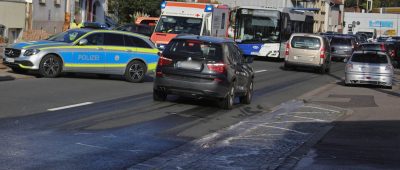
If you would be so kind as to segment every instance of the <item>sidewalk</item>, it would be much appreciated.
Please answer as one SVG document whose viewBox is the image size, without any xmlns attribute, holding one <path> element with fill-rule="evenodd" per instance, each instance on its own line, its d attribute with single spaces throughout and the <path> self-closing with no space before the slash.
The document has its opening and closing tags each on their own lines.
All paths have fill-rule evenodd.
<svg viewBox="0 0 400 170">
<path fill-rule="evenodd" d="M 399 85 L 394 86 L 392 90 L 382 89 L 375 87 L 346 87 L 339 82 L 335 84 L 330 84 L 303 95 L 299 99 L 284 103 L 277 107 L 271 112 L 252 117 L 230 127 L 208 135 L 129 168 L 130 169 L 293 169 L 376 169 L 400 167 L 400 114 Z"/>
<path fill-rule="evenodd" d="M 399 169 L 400 165 L 400 94 L 398 82 L 393 90 L 381 89 L 368 86 L 366 87 L 347 87 L 340 85 L 335 87 L 330 90 L 311 97 L 307 99 L 314 103 L 326 104 L 353 110 L 352 114 L 346 118 L 335 122 L 335 127 L 330 131 L 315 145 L 309 151 L 298 163 L 294 169 L 357 169 Z M 399 80 L 399 73 L 397 72 L 396 79 Z"/>
<path fill-rule="evenodd" d="M 21 79 L 34 78 L 35 76 L 27 74 L 20 74 L 14 73 L 11 69 L 6 66 L 2 64 L 2 57 L 0 57 L 0 82 L 3 81 L 8 81 L 12 80 Z"/>
</svg>

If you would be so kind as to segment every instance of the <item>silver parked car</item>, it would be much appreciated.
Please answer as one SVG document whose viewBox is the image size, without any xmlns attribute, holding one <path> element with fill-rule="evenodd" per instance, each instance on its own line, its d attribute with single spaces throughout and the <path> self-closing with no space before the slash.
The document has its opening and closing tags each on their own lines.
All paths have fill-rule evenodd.
<svg viewBox="0 0 400 170">
<path fill-rule="evenodd" d="M 382 52 L 372 51 L 355 51 L 351 57 L 347 62 L 345 70 L 345 85 L 360 84 L 367 84 L 380 85 L 390 89 L 392 88 L 392 80 L 394 72 L 393 66 L 389 57 L 386 53 Z"/>
</svg>

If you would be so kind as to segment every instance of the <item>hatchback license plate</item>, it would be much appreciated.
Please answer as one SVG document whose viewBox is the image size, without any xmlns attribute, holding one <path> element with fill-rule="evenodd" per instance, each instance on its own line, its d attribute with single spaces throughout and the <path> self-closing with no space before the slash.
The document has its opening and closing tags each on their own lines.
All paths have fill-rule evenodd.
<svg viewBox="0 0 400 170">
<path fill-rule="evenodd" d="M 15 59 L 13 58 L 5 58 L 6 62 L 14 63 L 15 61 Z"/>
</svg>

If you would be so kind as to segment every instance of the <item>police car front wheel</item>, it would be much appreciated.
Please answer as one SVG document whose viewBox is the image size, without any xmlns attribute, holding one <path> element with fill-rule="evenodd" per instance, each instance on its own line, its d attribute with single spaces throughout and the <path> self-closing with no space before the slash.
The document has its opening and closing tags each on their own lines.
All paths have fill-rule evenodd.
<svg viewBox="0 0 400 170">
<path fill-rule="evenodd" d="M 127 67 L 125 72 L 125 76 L 126 80 L 132 82 L 136 83 L 143 82 L 147 70 L 146 65 L 142 62 L 137 60 L 133 60 L 135 61 L 130 62 Z"/>
<path fill-rule="evenodd" d="M 54 55 L 46 55 L 41 61 L 39 67 L 39 72 L 41 76 L 48 78 L 52 78 L 56 77 L 60 74 L 62 67 L 62 62 L 60 58 L 58 56 Z"/>
</svg>

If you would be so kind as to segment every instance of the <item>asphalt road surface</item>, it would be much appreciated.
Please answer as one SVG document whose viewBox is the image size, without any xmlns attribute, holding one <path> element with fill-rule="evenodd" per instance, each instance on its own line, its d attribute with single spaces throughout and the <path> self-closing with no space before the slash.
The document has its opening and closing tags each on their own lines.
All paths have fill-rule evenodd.
<svg viewBox="0 0 400 170">
<path fill-rule="evenodd" d="M 143 162 L 184 144 L 192 140 L 234 124 L 248 117 L 262 113 L 281 103 L 292 99 L 314 89 L 339 80 L 344 76 L 344 63 L 333 63 L 330 74 L 321 75 L 306 69 L 295 71 L 285 71 L 281 69 L 282 62 L 270 61 L 255 61 L 252 65 L 256 72 L 255 83 L 255 94 L 251 105 L 243 105 L 237 104 L 232 111 L 220 110 L 214 102 L 201 99 L 182 98 L 175 96 L 169 96 L 167 102 L 154 102 L 152 98 L 152 80 L 151 76 L 144 83 L 134 84 L 123 81 L 121 77 L 99 78 L 94 75 L 71 75 L 53 79 L 28 79 L 0 82 L 0 169 L 123 169 Z"/>
</svg>

